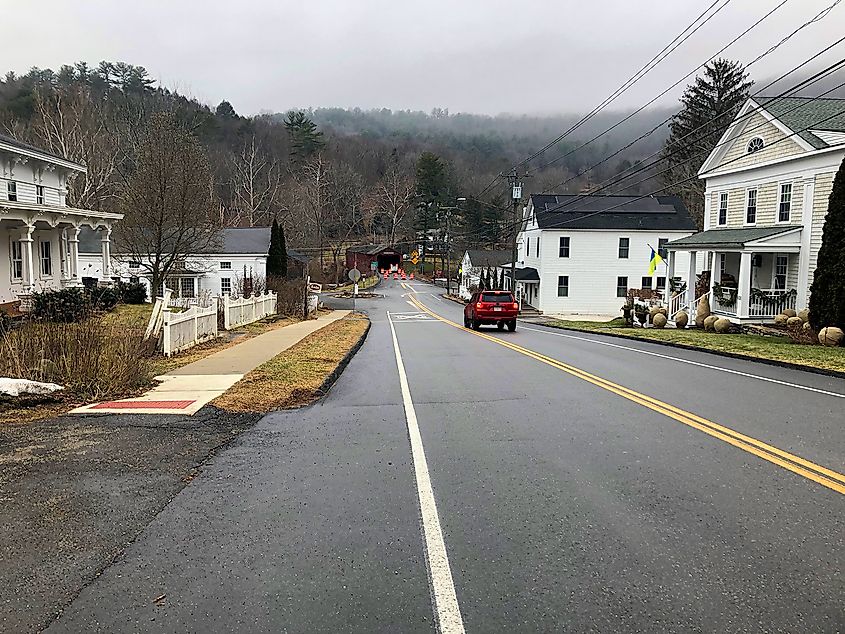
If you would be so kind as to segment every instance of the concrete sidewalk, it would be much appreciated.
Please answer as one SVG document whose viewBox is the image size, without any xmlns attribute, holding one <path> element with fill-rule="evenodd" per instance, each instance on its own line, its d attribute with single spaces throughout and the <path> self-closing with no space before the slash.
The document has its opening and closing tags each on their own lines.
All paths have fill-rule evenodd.
<svg viewBox="0 0 845 634">
<path fill-rule="evenodd" d="M 270 331 L 220 351 L 158 377 L 161 383 L 140 397 L 87 405 L 73 410 L 71 414 L 116 413 L 173 414 L 192 415 L 215 398 L 222 394 L 249 372 L 296 344 L 308 335 L 349 314 L 349 310 L 335 310 L 330 314 Z"/>
</svg>

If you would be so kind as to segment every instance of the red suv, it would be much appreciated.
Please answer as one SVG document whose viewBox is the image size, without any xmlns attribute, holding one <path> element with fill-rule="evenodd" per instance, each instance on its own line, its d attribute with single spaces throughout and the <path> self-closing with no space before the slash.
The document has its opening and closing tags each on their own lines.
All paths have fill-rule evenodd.
<svg viewBox="0 0 845 634">
<path fill-rule="evenodd" d="M 510 291 L 495 290 L 497 291 L 483 291 L 474 293 L 464 310 L 464 326 L 478 331 L 480 325 L 495 324 L 501 331 L 507 325 L 509 331 L 516 331 L 516 321 L 519 310 L 519 304 L 515 302 L 513 295 Z"/>
</svg>

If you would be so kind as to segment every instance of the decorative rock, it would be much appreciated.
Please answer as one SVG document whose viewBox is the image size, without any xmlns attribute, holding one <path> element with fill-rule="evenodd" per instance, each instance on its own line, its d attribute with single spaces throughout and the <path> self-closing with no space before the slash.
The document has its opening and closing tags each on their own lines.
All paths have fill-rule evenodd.
<svg viewBox="0 0 845 634">
<path fill-rule="evenodd" d="M 788 318 L 797 316 L 796 310 L 792 309 L 786 309 L 781 313 L 787 316 Z"/>
<path fill-rule="evenodd" d="M 677 328 L 682 329 L 686 328 L 689 321 L 689 315 L 684 311 L 679 311 L 675 316 L 675 324 Z"/>
<path fill-rule="evenodd" d="M 809 321 L 809 309 L 803 309 L 797 313 L 797 316 L 803 321 L 801 322 L 808 323 Z"/>
<path fill-rule="evenodd" d="M 695 323 L 700 328 L 704 327 L 704 321 L 711 313 L 710 304 L 708 299 L 706 296 L 702 296 L 699 301 L 696 312 Z"/>
<path fill-rule="evenodd" d="M 779 314 L 774 317 L 774 321 L 775 325 L 779 325 L 781 326 L 786 325 L 788 319 L 787 315 L 783 314 Z"/>
<path fill-rule="evenodd" d="M 649 309 L 649 314 L 652 319 L 657 315 L 660 314 L 660 308 L 658 307 L 653 307 Z"/>
<path fill-rule="evenodd" d="M 668 309 L 665 307 L 659 307 L 658 311 L 661 314 L 668 317 Z"/>
<path fill-rule="evenodd" d="M 804 322 L 802 327 L 804 331 L 809 331 L 812 329 L 811 324 L 807 321 L 805 322 Z"/>
<path fill-rule="evenodd" d="M 718 333 L 724 334 L 730 332 L 731 326 L 731 321 L 725 318 L 719 318 L 714 322 L 713 326 L 713 330 Z"/>
<path fill-rule="evenodd" d="M 667 322 L 667 318 L 663 313 L 659 313 L 653 317 L 652 323 L 654 327 L 660 329 L 664 328 Z"/>
<path fill-rule="evenodd" d="M 787 318 L 787 326 L 792 327 L 800 327 L 804 323 L 800 317 L 796 316 Z"/>
<path fill-rule="evenodd" d="M 719 318 L 714 315 L 710 315 L 703 320 L 703 327 L 705 331 L 714 331 L 714 325 Z"/>
<path fill-rule="evenodd" d="M 840 345 L 845 335 L 842 329 L 832 326 L 827 326 L 829 327 L 822 328 L 818 336 L 820 344 L 830 347 L 834 347 Z"/>
</svg>

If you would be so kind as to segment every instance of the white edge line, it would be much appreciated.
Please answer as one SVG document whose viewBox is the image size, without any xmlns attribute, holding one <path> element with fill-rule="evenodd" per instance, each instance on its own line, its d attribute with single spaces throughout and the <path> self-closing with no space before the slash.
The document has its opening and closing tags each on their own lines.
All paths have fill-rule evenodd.
<svg viewBox="0 0 845 634">
<path fill-rule="evenodd" d="M 834 392 L 827 390 L 802 385 L 758 375 L 681 358 L 604 341 L 578 336 L 522 326 L 524 330 L 541 333 L 549 335 L 568 338 L 630 351 L 683 363 L 758 380 L 784 386 L 827 395 L 840 398 L 845 398 L 845 394 Z"/>
<path fill-rule="evenodd" d="M 444 634 L 461 634 L 465 631 L 455 589 L 435 501 L 429 472 L 415 411 L 393 321 L 389 320 L 407 424 L 421 514 L 421 522 L 424 539 L 428 576 L 438 632 Z"/>
</svg>

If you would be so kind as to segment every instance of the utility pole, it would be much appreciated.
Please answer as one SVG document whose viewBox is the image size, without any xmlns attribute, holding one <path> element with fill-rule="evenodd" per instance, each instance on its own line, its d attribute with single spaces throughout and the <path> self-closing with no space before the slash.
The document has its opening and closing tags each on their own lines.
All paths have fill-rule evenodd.
<svg viewBox="0 0 845 634">
<path fill-rule="evenodd" d="M 511 260 L 510 271 L 511 289 L 516 299 L 516 292 L 517 294 L 515 275 L 517 255 L 517 239 L 521 224 L 519 209 L 522 196 L 522 186 L 517 169 L 514 168 L 508 178 L 511 187 L 513 210 L 513 231 L 511 241 Z"/>
</svg>

